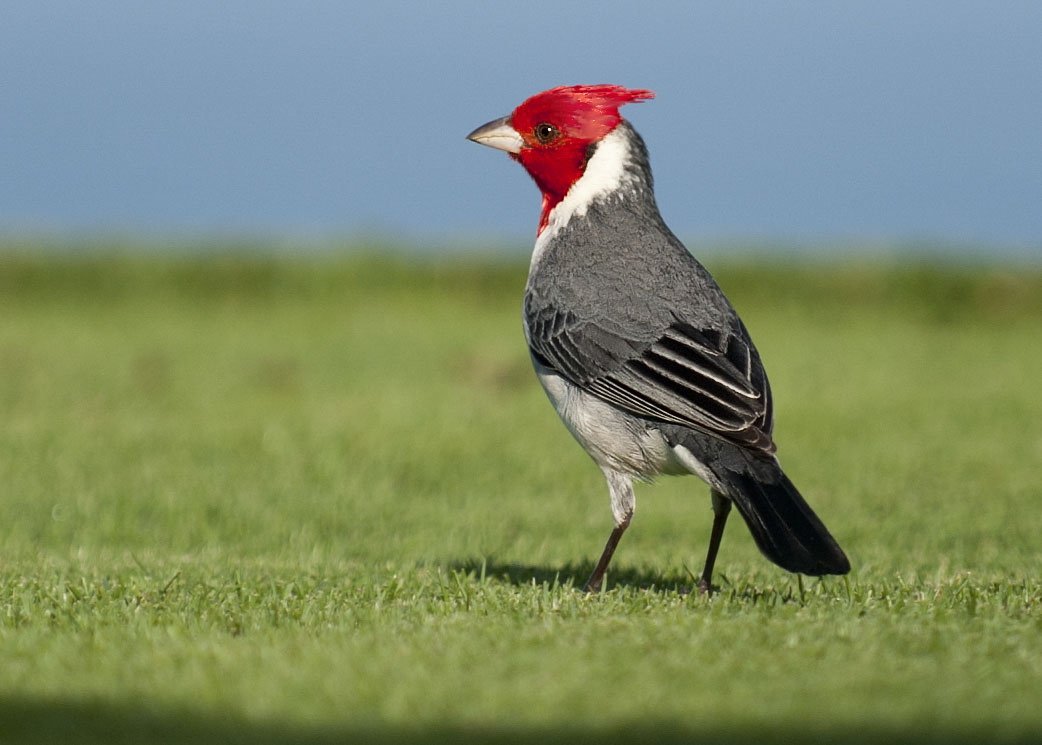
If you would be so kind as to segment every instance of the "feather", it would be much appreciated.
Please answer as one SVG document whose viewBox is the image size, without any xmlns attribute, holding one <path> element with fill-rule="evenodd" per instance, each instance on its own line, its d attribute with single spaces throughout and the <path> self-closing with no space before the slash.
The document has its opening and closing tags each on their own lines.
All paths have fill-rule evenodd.
<svg viewBox="0 0 1042 745">
<path fill-rule="evenodd" d="M 774 444 L 763 424 L 771 419 L 768 410 L 770 399 L 761 365 L 741 338 L 714 330 L 701 331 L 688 324 L 677 323 L 664 329 L 654 343 L 642 345 L 591 322 L 578 323 L 574 314 L 546 309 L 528 320 L 530 352 L 546 367 L 558 373 L 574 385 L 629 413 L 655 420 L 691 427 L 734 443 L 774 453 Z M 742 362 L 742 369 L 733 364 L 735 358 Z"/>
</svg>

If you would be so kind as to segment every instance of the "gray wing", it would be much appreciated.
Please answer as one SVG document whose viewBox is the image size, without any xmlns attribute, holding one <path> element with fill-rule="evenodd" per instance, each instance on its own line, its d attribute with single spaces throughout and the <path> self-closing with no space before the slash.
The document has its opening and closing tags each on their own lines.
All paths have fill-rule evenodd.
<svg viewBox="0 0 1042 745">
<path fill-rule="evenodd" d="M 697 327 L 677 320 L 650 343 L 628 338 L 593 322 L 578 320 L 574 314 L 548 306 L 536 310 L 526 307 L 525 317 L 530 351 L 536 360 L 584 390 L 629 413 L 659 421 L 694 428 L 743 447 L 773 453 L 776 448 L 771 438 L 773 415 L 770 388 L 760 359 L 740 321 L 735 332 Z"/>
</svg>

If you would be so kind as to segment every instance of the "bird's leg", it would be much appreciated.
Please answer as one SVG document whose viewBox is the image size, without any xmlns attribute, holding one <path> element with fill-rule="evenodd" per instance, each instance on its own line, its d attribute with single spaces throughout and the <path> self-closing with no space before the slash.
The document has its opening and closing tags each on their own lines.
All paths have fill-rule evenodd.
<svg viewBox="0 0 1042 745">
<path fill-rule="evenodd" d="M 698 583 L 698 590 L 700 594 L 712 594 L 711 580 L 717 555 L 727 519 L 731 509 L 731 500 L 713 488 L 711 492 L 712 506 L 714 517 L 708 551 L 703 571 Z"/>
<path fill-rule="evenodd" d="M 602 582 L 604 574 L 622 535 L 625 531 L 629 523 L 628 517 L 623 523 L 619 524 L 612 530 L 601 556 L 595 568 L 584 586 L 584 591 L 589 593 L 600 592 L 602 588 Z"/>
<path fill-rule="evenodd" d="M 610 535 L 600 558 L 584 588 L 586 592 L 601 592 L 603 577 L 621 537 L 630 523 L 635 507 L 635 497 L 630 476 L 607 468 L 603 468 L 610 489 L 612 511 L 615 521 L 615 526 Z"/>
</svg>

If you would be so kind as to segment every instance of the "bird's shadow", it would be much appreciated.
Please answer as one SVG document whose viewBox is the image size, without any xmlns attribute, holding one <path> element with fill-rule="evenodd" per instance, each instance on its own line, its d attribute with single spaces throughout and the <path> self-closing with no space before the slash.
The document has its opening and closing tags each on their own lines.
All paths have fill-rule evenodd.
<svg viewBox="0 0 1042 745">
<path fill-rule="evenodd" d="M 542 585 L 572 587 L 581 591 L 594 567 L 593 563 L 569 563 L 558 566 L 538 565 L 499 561 L 493 558 L 468 558 L 447 563 L 446 568 L 451 571 L 478 578 L 482 577 L 517 586 L 526 585 Z M 605 590 L 619 586 L 645 590 L 674 591 L 686 594 L 697 585 L 697 577 L 687 573 L 676 572 L 667 574 L 631 567 L 610 567 L 605 576 Z"/>
</svg>

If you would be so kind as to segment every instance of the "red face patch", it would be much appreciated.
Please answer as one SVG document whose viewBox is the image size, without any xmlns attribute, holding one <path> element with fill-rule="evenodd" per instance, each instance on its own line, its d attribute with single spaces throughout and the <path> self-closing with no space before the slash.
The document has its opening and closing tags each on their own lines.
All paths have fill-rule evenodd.
<svg viewBox="0 0 1042 745">
<path fill-rule="evenodd" d="M 521 162 L 536 182 L 543 194 L 543 207 L 539 230 L 545 227 L 549 212 L 565 195 L 570 187 L 582 176 L 589 146 L 613 131 L 620 121 L 619 106 L 654 97 L 653 91 L 610 85 L 588 86 L 560 86 L 532 96 L 514 110 L 510 122 L 525 143 L 520 152 L 514 157 Z"/>
</svg>

